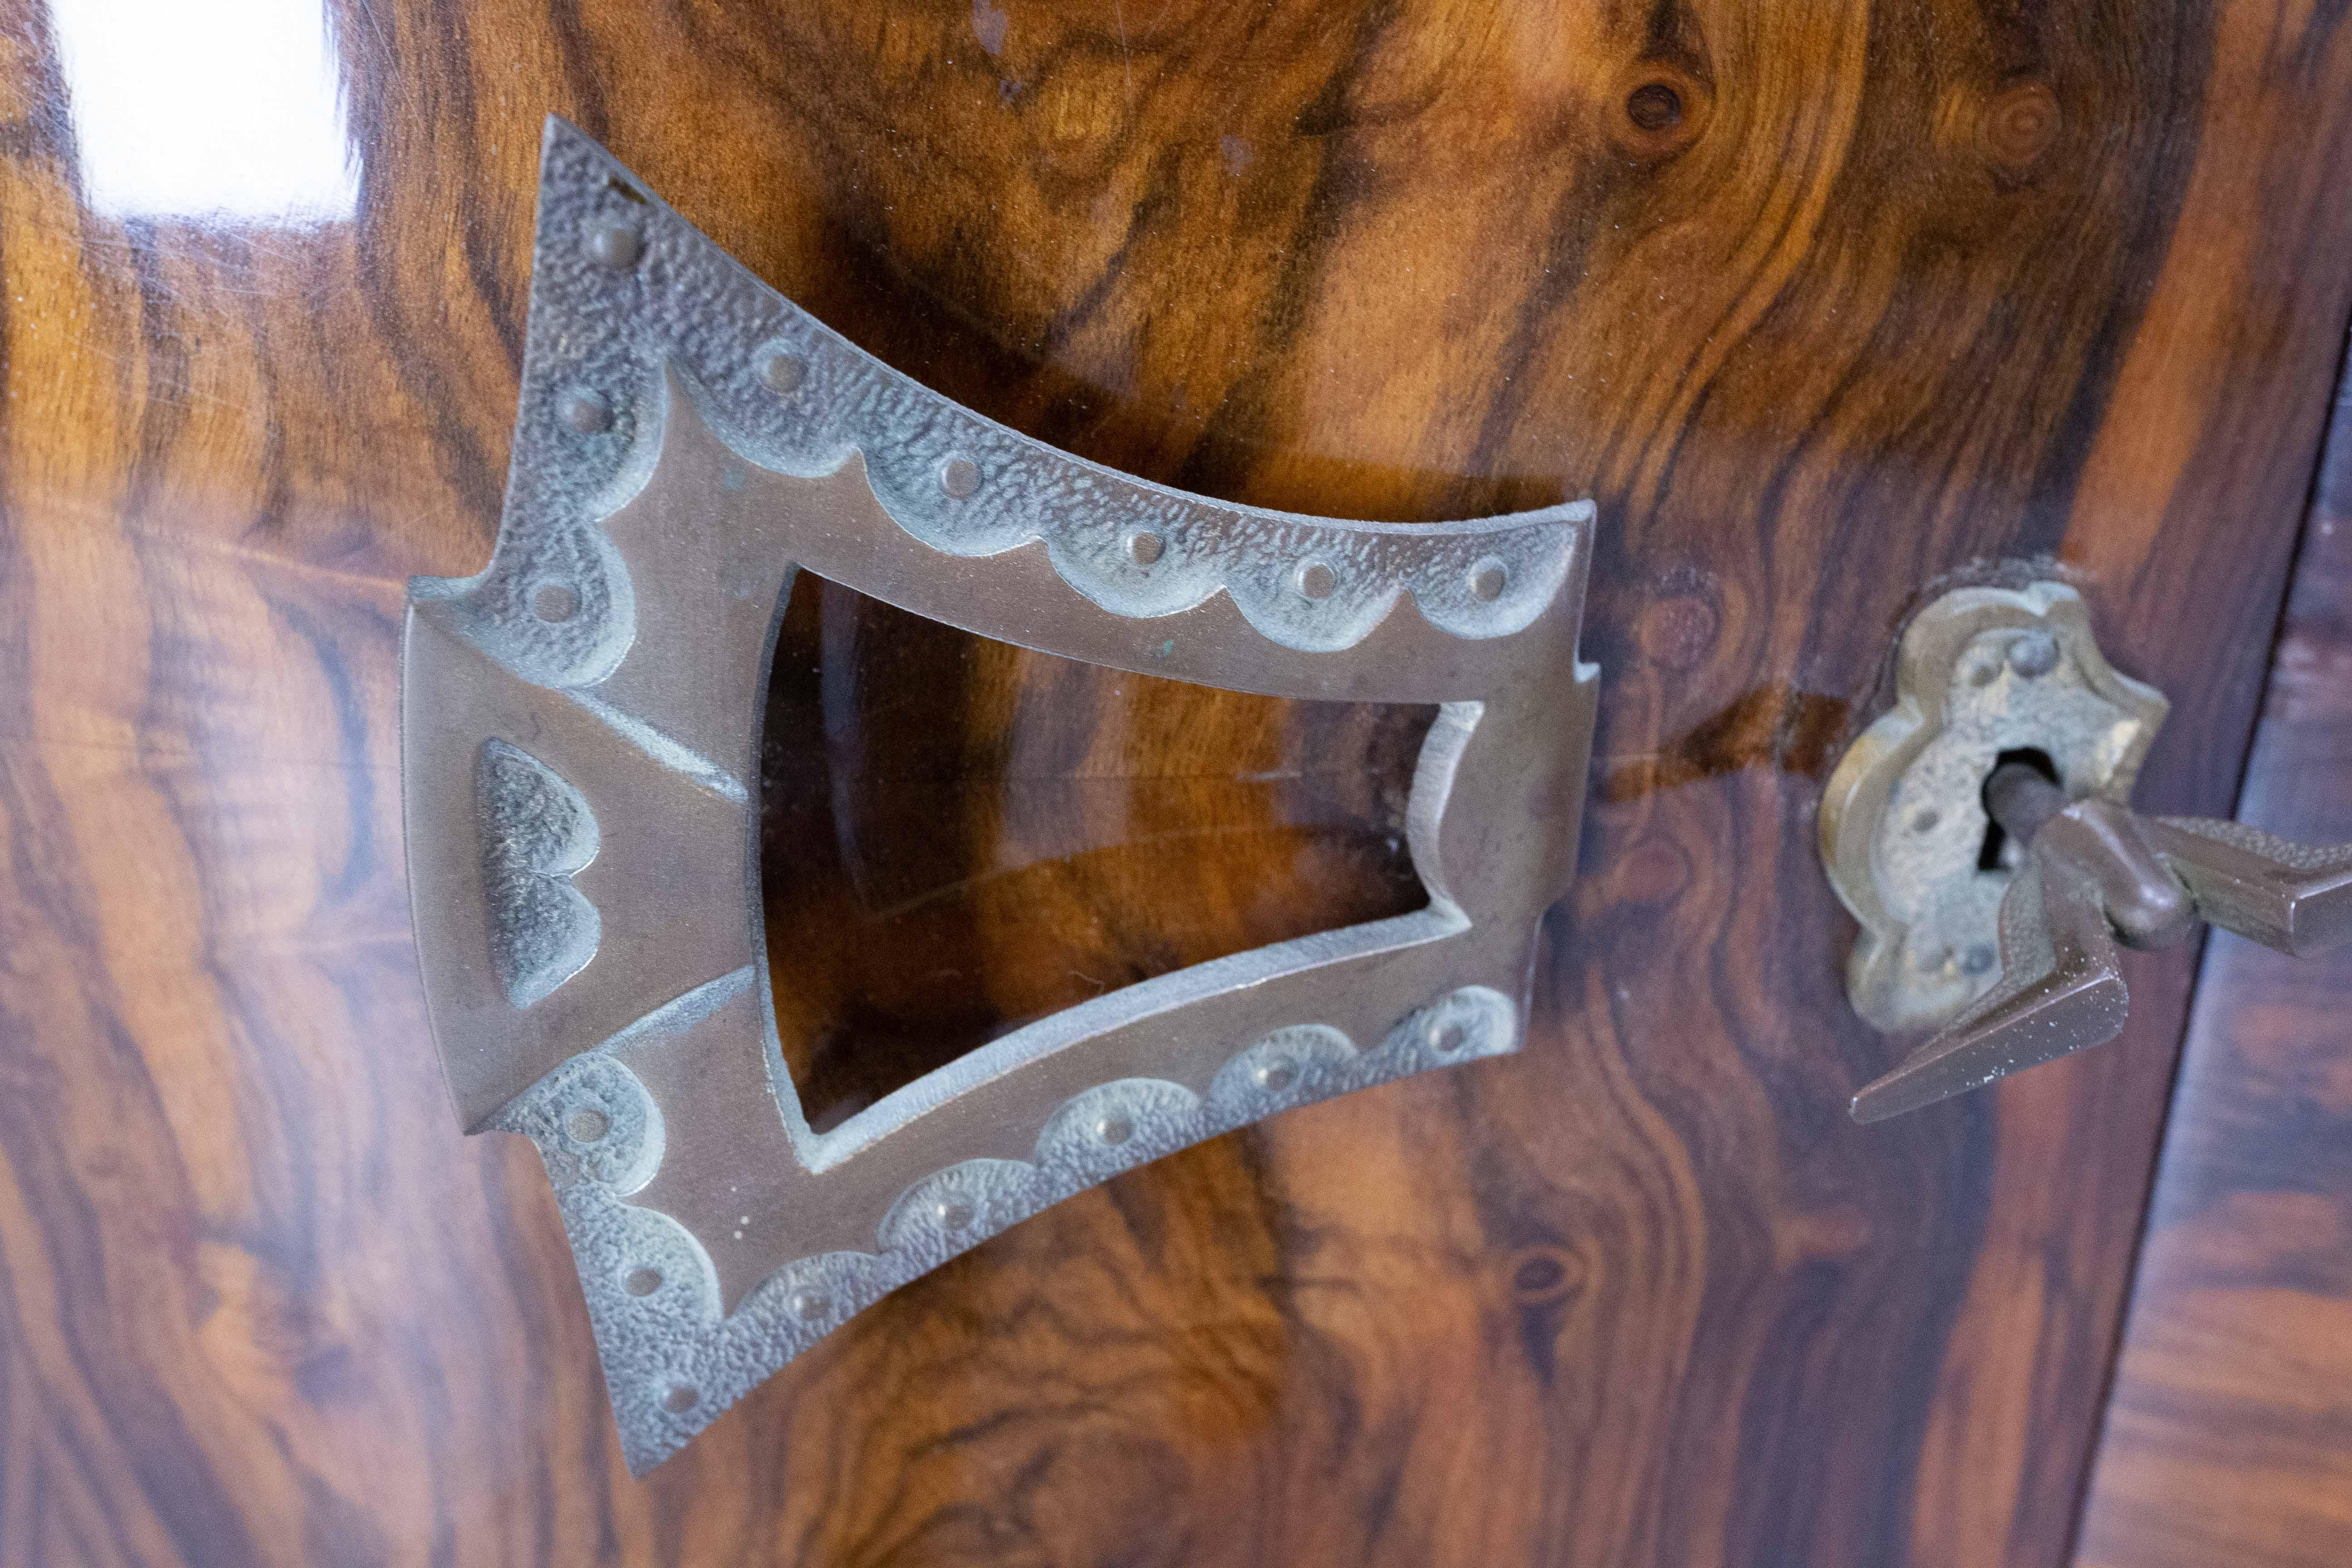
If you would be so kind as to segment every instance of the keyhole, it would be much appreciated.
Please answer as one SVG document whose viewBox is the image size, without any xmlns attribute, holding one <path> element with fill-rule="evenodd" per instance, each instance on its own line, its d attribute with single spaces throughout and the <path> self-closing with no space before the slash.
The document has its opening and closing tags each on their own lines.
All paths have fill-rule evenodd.
<svg viewBox="0 0 2352 1568">
<path fill-rule="evenodd" d="M 2053 784 L 2063 784 L 2048 753 L 2038 749 L 2028 748 L 2006 751 L 2000 752 L 1985 781 L 1989 785 L 1992 773 L 2007 763 L 2021 763 L 2032 767 Z M 2008 835 L 1987 805 L 1987 828 L 1978 864 L 1979 871 L 1994 871 L 2001 869 Z"/>
</svg>

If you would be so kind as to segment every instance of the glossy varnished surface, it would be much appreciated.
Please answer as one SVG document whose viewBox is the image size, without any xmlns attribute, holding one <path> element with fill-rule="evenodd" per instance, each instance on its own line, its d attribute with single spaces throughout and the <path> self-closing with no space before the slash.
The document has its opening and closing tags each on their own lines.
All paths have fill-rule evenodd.
<svg viewBox="0 0 2352 1568">
<path fill-rule="evenodd" d="M 1849 935 L 1812 852 L 1818 775 L 1883 696 L 1881 656 L 1910 607 L 1994 559 L 2055 556 L 2085 591 L 2114 659 L 2176 700 L 2140 795 L 2158 811 L 2227 812 L 2347 310 L 2352 43 L 2332 13 L 2237 0 L 2208 9 L 1759 4 L 1724 8 L 618 5 L 338 5 L 332 31 L 359 174 L 355 214 L 302 226 L 97 214 L 44 8 L 5 0 L 0 67 L 0 1562 L 2055 1563 L 2064 1554 L 2189 980 L 2178 957 L 2134 968 L 2135 1029 L 2114 1046 L 1897 1124 L 1854 1129 L 1844 1098 L 1900 1052 L 1848 1015 L 1837 971 Z M 400 877 L 394 705 L 400 581 L 477 568 L 492 536 L 515 389 L 538 128 L 549 109 L 571 115 L 762 277 L 887 360 L 992 416 L 1153 479 L 1323 514 L 1432 520 L 1596 494 L 1602 514 L 1586 653 L 1607 668 L 1584 879 L 1552 921 L 1525 1055 L 1323 1105 L 1188 1152 L 1064 1205 L 906 1290 L 795 1364 L 642 1486 L 624 1479 L 556 1212 L 526 1146 L 457 1136 L 421 1017 Z"/>
<path fill-rule="evenodd" d="M 2220 935 L 2208 946 L 2076 1562 L 2099 1568 L 2333 1568 L 2352 1557 L 2352 953 L 2299 961 Z M 2242 820 L 2313 842 L 2352 842 L 2352 397 L 2340 397 L 2240 807 Z"/>
<path fill-rule="evenodd" d="M 1435 706 L 1290 701 L 1129 674 L 977 638 L 803 574 L 793 584 L 778 634 L 761 736 L 761 879 L 770 982 L 781 1048 L 813 1127 L 823 1131 L 916 1077 L 1027 1022 L 1142 980 L 1235 952 L 1424 908 L 1429 901 L 1406 847 L 1406 800 Z"/>
</svg>

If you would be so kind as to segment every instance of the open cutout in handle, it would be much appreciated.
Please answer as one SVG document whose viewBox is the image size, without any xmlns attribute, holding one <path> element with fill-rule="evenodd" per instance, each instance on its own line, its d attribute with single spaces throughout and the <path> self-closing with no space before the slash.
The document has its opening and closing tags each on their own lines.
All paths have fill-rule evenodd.
<svg viewBox="0 0 2352 1568">
<path fill-rule="evenodd" d="M 1356 524 L 1223 504 L 1118 475 L 984 420 L 879 363 L 758 282 L 571 126 L 549 122 L 522 388 L 505 514 L 490 565 L 476 578 L 413 584 L 404 664 L 404 791 L 415 921 L 436 1040 L 465 1125 L 521 1131 L 538 1142 L 562 1204 L 630 1466 L 656 1464 L 772 1372 L 880 1295 L 1050 1203 L 1158 1155 L 1297 1104 L 1519 1045 L 1538 919 L 1571 878 L 1598 675 L 1575 656 L 1593 520 L 1590 501 L 1471 523 Z M 768 665 L 784 587 L 800 569 L 914 614 L 1047 654 L 1202 685 L 1293 699 L 1435 705 L 1407 805 L 1407 840 L 1427 907 L 1200 963 L 1104 994 L 1007 1033 L 818 1131 L 803 1115 L 781 1055 L 764 972 L 754 776 Z M 553 955 L 521 990 L 501 982 L 497 952 Z M 499 812 L 479 805 L 485 754 L 499 778 L 532 785 Z"/>
</svg>

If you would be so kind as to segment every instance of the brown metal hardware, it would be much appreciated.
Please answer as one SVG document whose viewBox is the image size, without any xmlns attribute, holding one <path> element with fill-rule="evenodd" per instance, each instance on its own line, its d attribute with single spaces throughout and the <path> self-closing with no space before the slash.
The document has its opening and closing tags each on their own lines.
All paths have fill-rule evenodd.
<svg viewBox="0 0 2352 1568">
<path fill-rule="evenodd" d="M 1351 1089 L 1519 1048 L 1541 916 L 1570 882 L 1599 678 L 1576 654 L 1595 510 L 1588 500 L 1498 518 L 1416 526 L 1276 513 L 1147 485 L 992 424 L 880 363 L 753 279 L 575 129 L 548 129 L 512 479 L 496 551 L 477 577 L 413 583 L 404 666 L 403 792 L 419 962 L 440 1054 L 465 1126 L 522 1131 L 540 1146 L 571 1240 L 627 1462 L 640 1472 L 676 1450 L 753 1385 L 895 1288 L 1078 1190 L 1206 1137 Z M 785 1068 L 771 996 L 757 862 L 759 727 L 780 603 L 799 571 L 961 630 L 1106 668 L 1278 698 L 1434 705 L 1403 814 L 1426 909 L 1283 941 L 1140 981 L 1020 1026 L 827 1127 L 812 1123 Z"/>
<path fill-rule="evenodd" d="M 2083 599 L 2067 584 L 2040 581 L 2017 589 L 1977 585 L 1952 591 L 1924 607 L 1905 630 L 1898 654 L 1895 701 L 1848 750 L 1827 784 L 1820 812 L 1822 854 L 1830 880 L 1860 928 L 1847 964 L 1847 994 L 1860 1016 L 1889 1034 L 1940 1029 L 1983 998 L 2001 981 L 1998 933 L 2002 899 L 2024 864 L 2016 835 L 1988 862 L 1990 819 L 1982 786 L 2005 758 L 2036 756 L 2072 801 L 2097 797 L 2126 805 L 2168 705 L 2163 694 L 2113 669 L 2098 647 Z"/>
<path fill-rule="evenodd" d="M 2302 957 L 2352 941 L 2352 845 L 2309 847 L 2231 823 L 2188 818 L 2144 818 L 2123 805 L 2095 797 L 2073 801 L 2030 763 L 2009 762 L 1997 768 L 1984 788 L 1985 809 L 2027 856 L 2000 904 L 2000 983 L 1894 1070 L 1866 1086 L 1852 1101 L 1856 1121 L 1873 1122 L 1985 1086 L 2000 1078 L 2115 1037 L 2126 1022 L 2129 999 L 2118 962 L 2118 943 L 2148 950 L 2178 943 L 2202 920 Z"/>
</svg>

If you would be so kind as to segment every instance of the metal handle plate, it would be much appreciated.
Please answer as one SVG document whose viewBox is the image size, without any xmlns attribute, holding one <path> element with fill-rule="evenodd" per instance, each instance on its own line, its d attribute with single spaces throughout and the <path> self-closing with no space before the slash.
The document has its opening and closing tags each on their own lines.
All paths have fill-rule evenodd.
<svg viewBox="0 0 2352 1568">
<path fill-rule="evenodd" d="M 1482 521 L 1414 527 L 1328 521 L 1224 504 L 1127 478 L 983 420 L 875 361 L 754 279 L 577 131 L 551 121 L 546 141 L 515 459 L 495 554 L 480 576 L 413 585 L 404 671 L 404 789 L 415 924 L 436 1040 L 466 1126 L 518 1130 L 537 1142 L 560 1197 L 631 1467 L 656 1464 L 766 1375 L 885 1292 L 1065 1195 L 1176 1148 L 1296 1105 L 1422 1069 L 1517 1048 L 1539 916 L 1570 879 L 1598 677 L 1575 656 L 1594 512 L 1589 501 Z M 766 991 L 752 764 L 768 651 L 782 592 L 799 569 L 977 634 L 1122 669 L 1276 696 L 1441 705 L 1415 772 L 1407 825 L 1427 910 L 1256 950 L 1127 987 L 1002 1037 L 821 1133 L 811 1129 L 782 1064 Z"/>
</svg>

